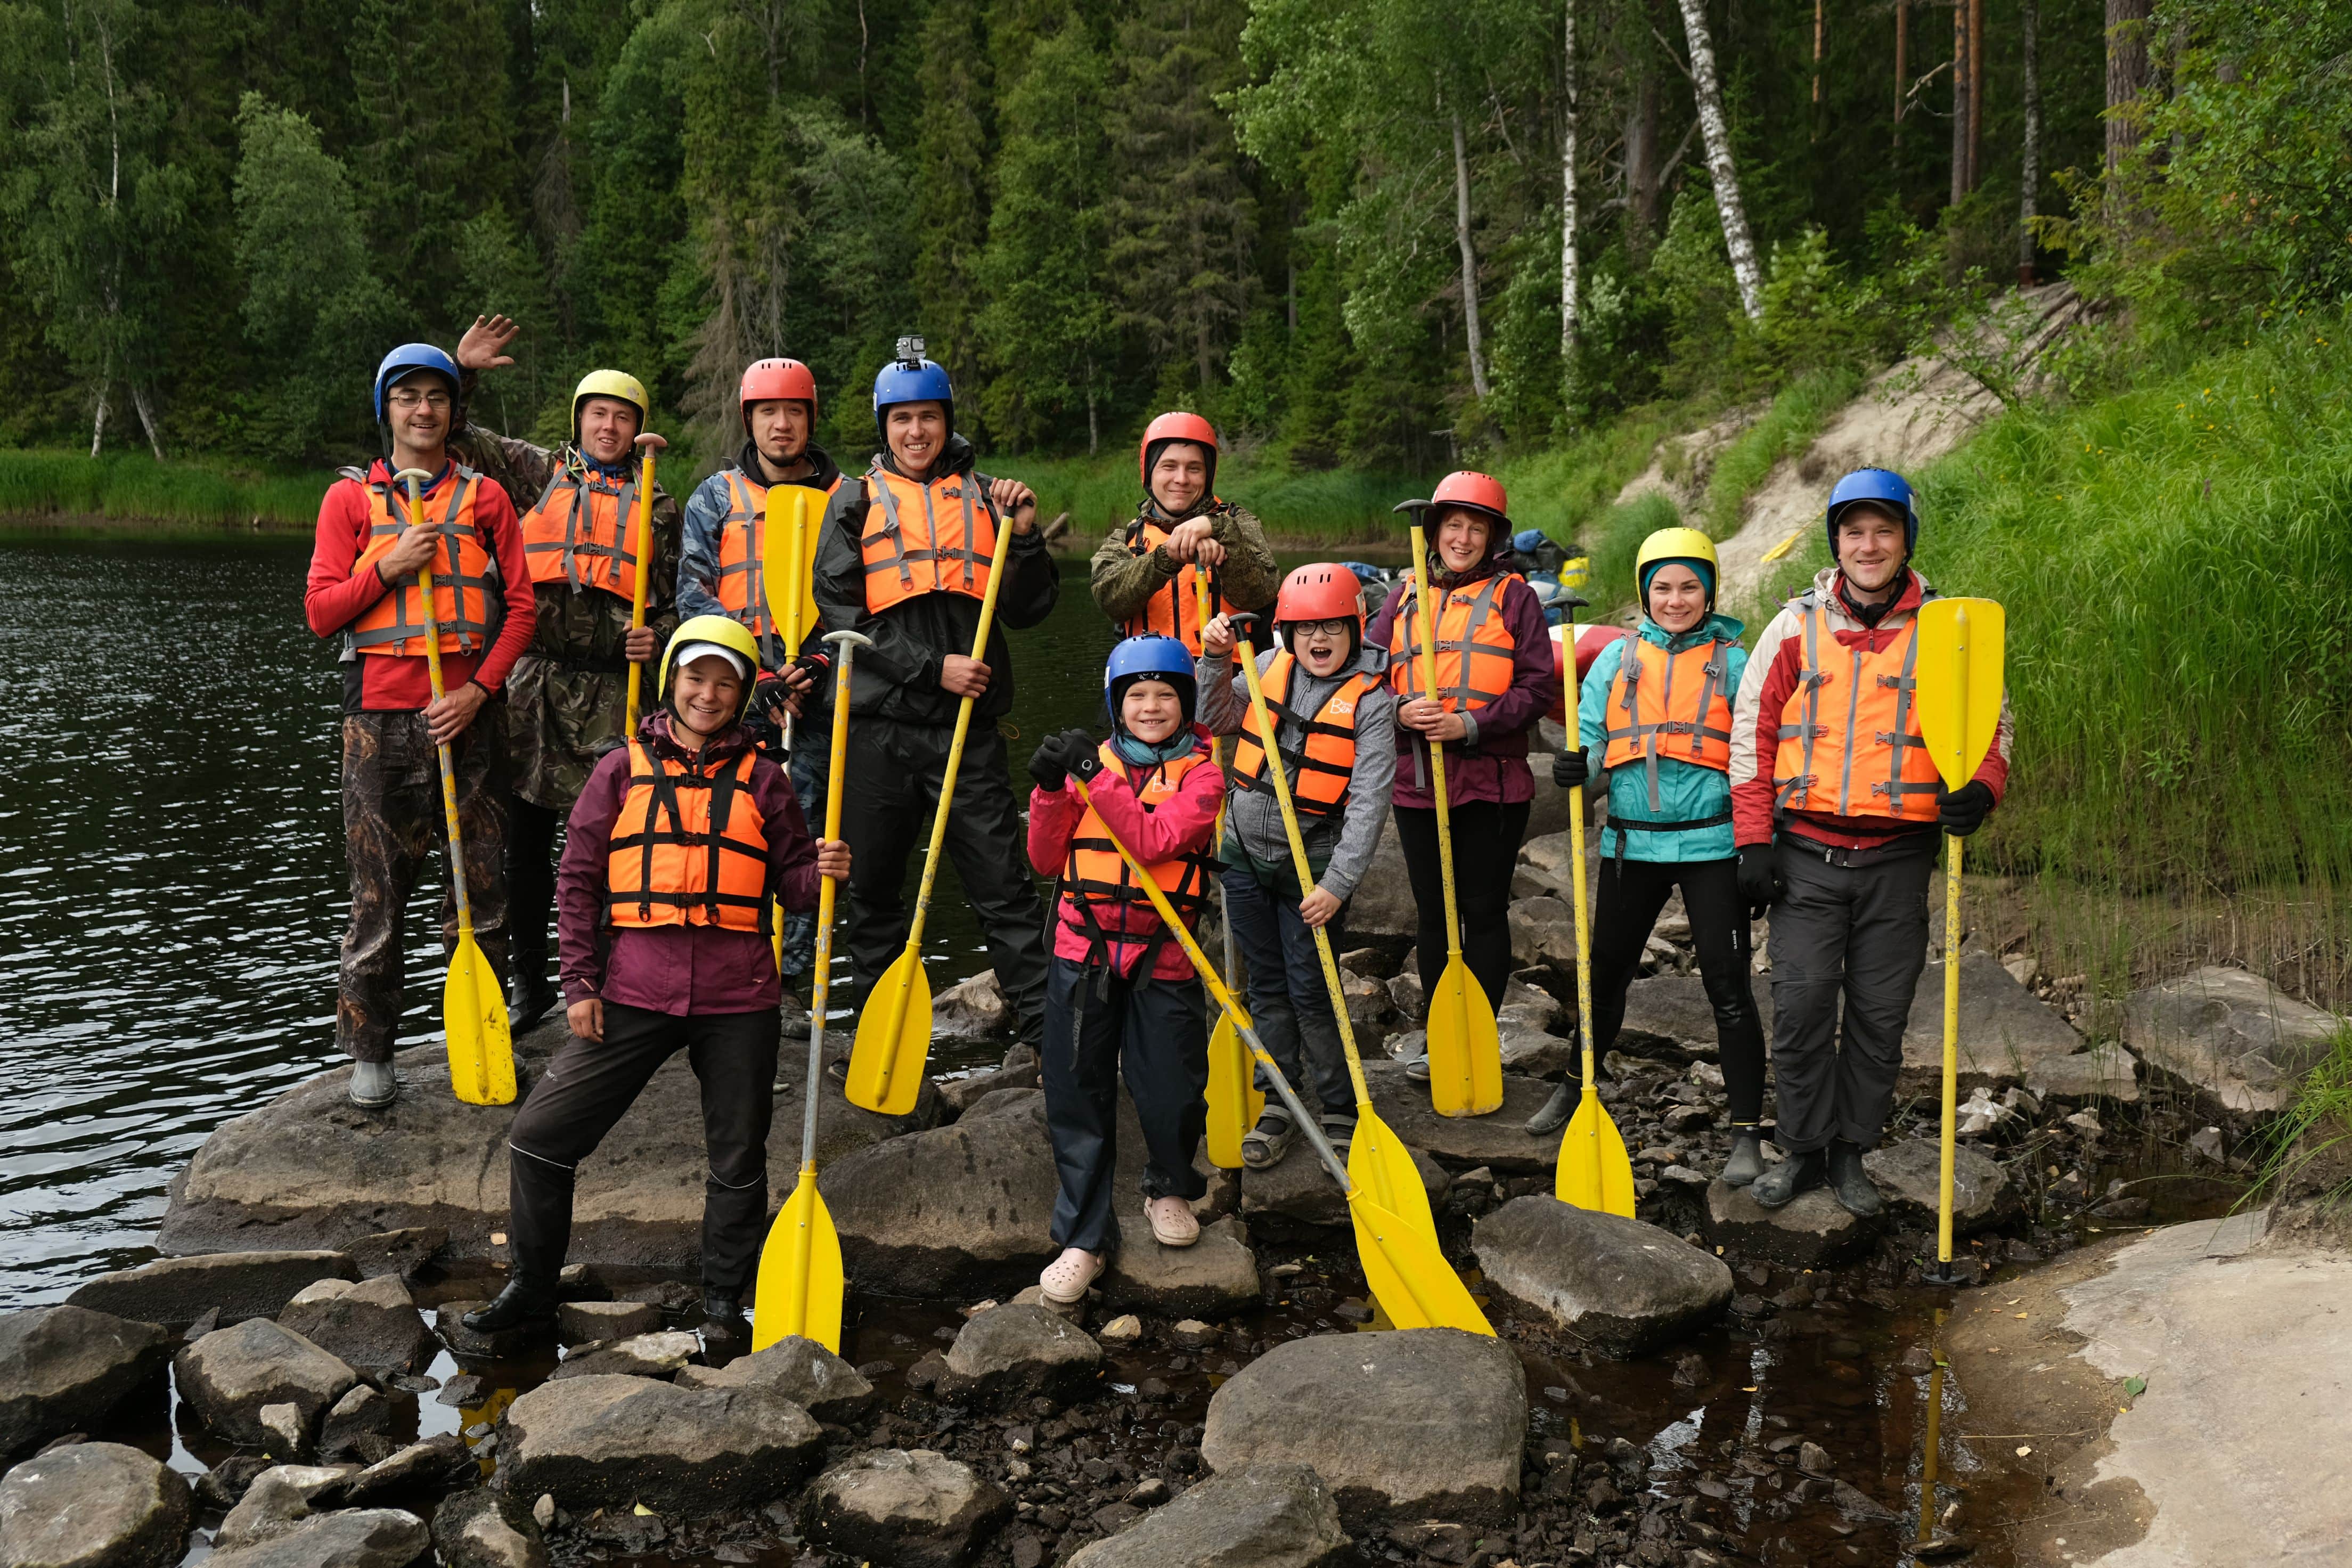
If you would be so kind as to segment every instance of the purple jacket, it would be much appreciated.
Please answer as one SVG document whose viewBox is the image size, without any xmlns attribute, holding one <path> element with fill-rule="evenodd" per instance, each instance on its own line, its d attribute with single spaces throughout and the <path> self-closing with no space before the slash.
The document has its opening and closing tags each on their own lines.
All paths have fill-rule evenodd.
<svg viewBox="0 0 2352 1568">
<path fill-rule="evenodd" d="M 774 1009 L 781 1005 L 781 984 L 769 939 L 765 934 L 696 925 L 615 929 L 604 923 L 610 839 L 629 787 L 627 750 L 623 746 L 600 758 L 572 812 L 558 878 L 558 928 L 562 978 L 567 1004 L 595 998 L 673 1016 L 720 1015 Z M 793 912 L 814 909 L 819 884 L 814 843 L 784 770 L 762 755 L 754 764 L 749 785 L 769 838 L 769 889 Z M 670 742 L 670 714 L 657 710 L 642 720 L 638 735 L 659 754 L 682 759 L 688 754 Z M 712 759 L 739 757 L 751 739 L 739 725 L 705 743 Z"/>
<path fill-rule="evenodd" d="M 1449 805 L 1480 803 L 1518 804 L 1533 798 L 1533 779 L 1527 758 L 1534 728 L 1559 696 L 1559 684 L 1547 624 L 1534 591 L 1521 579 L 1506 584 L 1499 611 L 1516 646 L 1510 688 L 1492 704 L 1468 712 L 1475 739 L 1444 746 Z M 1400 719 L 1396 726 L 1399 760 L 1391 799 L 1398 807 L 1434 808 L 1425 742 Z M 1382 647 L 1391 647 L 1395 618 L 1409 595 L 1409 580 L 1391 594 L 1366 630 L 1366 640 Z M 1499 556 L 1468 574 L 1431 573 L 1431 587 L 1442 591 L 1481 580 L 1503 569 Z M 1391 678 L 1402 701 L 1401 679 L 1392 665 Z"/>
</svg>

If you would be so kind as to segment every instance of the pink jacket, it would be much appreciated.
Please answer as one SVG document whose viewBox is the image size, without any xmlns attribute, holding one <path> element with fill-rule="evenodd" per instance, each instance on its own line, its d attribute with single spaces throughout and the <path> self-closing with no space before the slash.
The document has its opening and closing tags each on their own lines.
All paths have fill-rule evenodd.
<svg viewBox="0 0 2352 1568">
<path fill-rule="evenodd" d="M 1223 771 L 1205 763 L 1189 771 L 1176 794 L 1147 813 L 1128 781 L 1108 766 L 1097 774 L 1088 788 L 1097 812 L 1118 838 L 1146 865 L 1209 849 L 1224 789 Z M 1032 788 L 1027 845 L 1031 863 L 1039 875 L 1059 877 L 1067 863 L 1070 846 L 1087 808 L 1074 780 L 1056 792 Z M 1113 942 L 1114 963 L 1123 976 L 1134 968 L 1150 939 L 1162 925 L 1148 905 L 1126 910 L 1097 905 L 1094 913 L 1104 930 L 1139 938 Z M 1070 899 L 1065 896 L 1055 909 L 1054 947 L 1055 957 L 1084 962 L 1091 941 L 1086 924 Z M 1193 966 L 1179 942 L 1171 937 L 1161 943 L 1151 972 L 1154 980 L 1179 981 L 1193 977 Z"/>
</svg>

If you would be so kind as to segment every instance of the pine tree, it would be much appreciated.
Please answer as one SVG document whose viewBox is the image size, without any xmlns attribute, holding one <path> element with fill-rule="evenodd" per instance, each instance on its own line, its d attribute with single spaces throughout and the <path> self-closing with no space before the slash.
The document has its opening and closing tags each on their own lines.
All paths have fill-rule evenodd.
<svg viewBox="0 0 2352 1568">
<path fill-rule="evenodd" d="M 920 43 L 924 95 L 914 148 L 913 199 L 919 244 L 914 264 L 914 291 L 924 316 L 919 323 L 936 358 L 949 370 L 953 384 L 977 388 L 982 376 L 975 321 L 982 305 L 977 272 L 987 237 L 987 126 L 982 115 L 988 94 L 988 62 L 981 51 L 973 0 L 940 0 L 923 22 Z M 982 400 L 974 399 L 964 421 L 974 433 L 982 429 Z"/>
</svg>

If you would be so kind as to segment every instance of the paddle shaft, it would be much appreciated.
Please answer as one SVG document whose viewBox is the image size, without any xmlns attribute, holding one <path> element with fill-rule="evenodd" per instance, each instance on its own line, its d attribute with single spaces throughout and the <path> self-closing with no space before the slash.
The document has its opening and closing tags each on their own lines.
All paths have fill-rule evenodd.
<svg viewBox="0 0 2352 1568">
<path fill-rule="evenodd" d="M 632 552 L 635 581 L 633 585 L 631 631 L 642 629 L 646 622 L 648 585 L 651 574 L 650 547 L 651 510 L 657 448 L 649 447 L 643 455 Z M 634 740 L 639 722 L 643 665 L 633 658 L 628 664 L 625 736 Z"/>
<path fill-rule="evenodd" d="M 442 790 L 454 898 L 461 938 L 470 936 L 473 931 L 465 869 L 451 748 L 446 742 L 436 742 L 436 749 Z M 431 566 L 419 568 L 418 586 L 430 690 L 436 703 L 445 700 Z M 412 522 L 423 521 L 420 489 L 414 470 L 404 470 Z"/>
<path fill-rule="evenodd" d="M 1444 761 L 1444 742 L 1424 739 L 1423 743 L 1429 758 L 1436 821 L 1449 963 L 1460 958 L 1460 933 L 1451 846 L 1449 806 Z M 1423 674 L 1423 697 L 1438 702 L 1435 655 L 1438 618 L 1431 610 L 1427 584 L 1425 535 L 1417 511 L 1410 531 L 1416 603 L 1407 610 L 1421 620 L 1419 659 Z"/>
<path fill-rule="evenodd" d="M 1584 788 L 1580 785 L 1570 791 L 1570 803 L 1580 1037 L 1581 1047 L 1581 1097 L 1595 1097 L 1595 1052 L 1591 1026 L 1592 1010 L 1587 895 L 1586 829 Z M 1576 677 L 1576 624 L 1572 605 L 1568 615 L 1566 729 L 1563 751 L 1581 751 L 1580 690 Z"/>
<path fill-rule="evenodd" d="M 802 623 L 806 566 L 804 554 L 809 494 L 805 487 L 794 485 L 790 500 L 791 520 L 787 536 L 788 551 L 784 608 L 780 616 L 771 605 L 772 617 L 780 623 L 787 656 L 796 657 L 807 629 Z M 793 749 L 795 732 L 795 717 L 788 708 L 782 725 L 782 748 L 788 754 Z"/>
<path fill-rule="evenodd" d="M 810 1039 L 803 1134 L 803 1169 L 814 1171 L 817 1121 L 816 1089 L 822 1072 L 832 952 L 832 936 L 837 886 L 832 878 L 820 878 L 810 1019 Z M 856 647 L 867 639 L 837 634 L 839 653 L 823 837 L 829 841 L 840 838 L 852 672 Z"/>
<path fill-rule="evenodd" d="M 1219 909 L 1224 963 L 1223 973 L 1230 981 L 1236 972 L 1235 939 L 1222 879 L 1219 883 Z M 1212 617 L 1218 596 L 1211 585 L 1209 574 L 1195 571 L 1197 620 L 1204 627 Z M 1221 795 L 1213 842 L 1221 847 L 1224 837 L 1229 796 Z M 1211 738 L 1212 760 L 1222 771 L 1229 759 L 1222 738 Z"/>
<path fill-rule="evenodd" d="M 1946 1274 L 1952 1258 L 1958 1045 L 1959 1027 L 1959 952 L 1961 938 L 1960 910 L 1963 839 L 1958 835 L 1948 835 L 1943 1069 L 1938 1190 L 1937 1258 Z M 1957 610 L 1953 672 L 1956 709 L 1962 721 L 1954 727 L 1958 734 L 1957 762 L 1965 763 L 1968 745 L 1966 718 L 1969 711 L 1969 622 L 1965 606 Z"/>
</svg>

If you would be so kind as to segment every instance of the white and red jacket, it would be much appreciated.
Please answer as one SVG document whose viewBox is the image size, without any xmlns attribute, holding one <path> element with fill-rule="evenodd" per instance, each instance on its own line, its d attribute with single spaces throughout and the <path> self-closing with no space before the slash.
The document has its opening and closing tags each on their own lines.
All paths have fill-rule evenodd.
<svg viewBox="0 0 2352 1568">
<path fill-rule="evenodd" d="M 1735 839 L 1739 846 L 1770 843 L 1775 830 L 1776 768 L 1780 726 L 1801 683 L 1803 662 L 1803 622 L 1807 597 L 1823 608 L 1826 626 L 1841 647 L 1884 650 L 1909 626 L 1920 605 L 1935 592 L 1916 571 L 1906 571 L 1907 582 L 1894 605 L 1874 628 L 1855 618 L 1838 592 L 1841 574 L 1834 565 L 1818 574 L 1811 593 L 1785 604 L 1760 636 L 1749 658 L 1734 709 L 1729 771 Z M 1864 814 L 1846 816 L 1790 808 L 1778 825 L 1834 849 L 1871 848 L 1934 826 Z M 2005 791 L 2013 739 L 2013 719 L 2005 691 L 1994 741 L 1973 777 L 1988 785 L 1997 804 Z"/>
</svg>

